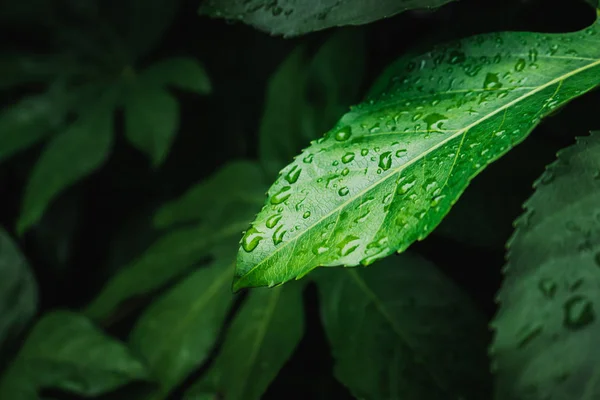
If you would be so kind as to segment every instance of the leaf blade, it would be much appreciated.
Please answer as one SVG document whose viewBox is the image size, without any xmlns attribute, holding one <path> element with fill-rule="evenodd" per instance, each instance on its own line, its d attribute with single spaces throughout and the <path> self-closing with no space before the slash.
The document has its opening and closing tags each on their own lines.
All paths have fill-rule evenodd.
<svg viewBox="0 0 600 400">
<path fill-rule="evenodd" d="M 600 135 L 596 132 L 589 137 L 579 138 L 576 144 L 560 151 L 557 160 L 549 166 L 535 184 L 535 192 L 524 205 L 525 212 L 516 222 L 516 229 L 508 244 L 507 262 L 504 269 L 505 277 L 497 297 L 499 310 L 491 325 L 496 334 L 490 350 L 496 375 L 496 399 L 523 397 L 526 392 L 531 399 L 557 399 L 565 397 L 584 400 L 597 397 L 598 355 L 593 350 L 599 327 L 595 312 L 600 301 L 596 290 L 600 277 L 600 249 L 598 245 L 600 217 L 597 206 L 600 196 Z"/>
<path fill-rule="evenodd" d="M 437 270 L 433 264 L 418 256 L 407 253 L 397 258 L 385 260 L 368 269 L 354 269 L 343 271 L 326 269 L 315 274 L 320 296 L 321 318 L 336 362 L 334 371 L 337 378 L 350 389 L 357 398 L 380 399 L 423 398 L 456 398 L 475 399 L 484 398 L 490 388 L 485 353 L 487 334 L 486 319 L 469 299 L 447 278 Z"/>
<path fill-rule="evenodd" d="M 161 60 L 153 64 L 141 73 L 140 79 L 146 84 L 160 86 L 167 86 L 172 85 L 184 90 L 189 90 L 197 93 L 203 95 L 209 94 L 212 90 L 211 83 L 207 73 L 203 66 L 195 59 L 187 57 L 172 57 L 167 59 Z"/>
<path fill-rule="evenodd" d="M 423 239 L 435 228 L 475 175 L 524 139 L 543 117 L 559 106 L 599 85 L 600 53 L 591 43 L 598 41 L 598 21 L 593 26 L 580 32 L 550 35 L 512 32 L 477 36 L 437 48 L 423 56 L 400 63 L 403 67 L 381 95 L 353 109 L 323 138 L 313 143 L 291 164 L 282 171 L 282 177 L 270 188 L 268 202 L 242 240 L 234 287 L 263 286 L 301 277 L 318 266 L 369 264 L 396 251 L 404 251 L 413 241 Z M 287 238 L 279 243 L 267 239 L 272 231 L 265 223 L 276 214 L 281 215 L 279 229 L 287 233 Z M 571 56 L 564 43 L 578 43 L 579 56 Z M 290 174 L 299 175 L 293 184 L 285 179 Z M 543 76 L 536 72 L 541 65 L 548 71 Z M 444 77 L 448 68 L 456 71 L 455 75 Z M 530 49 L 529 55 L 514 52 L 518 50 Z M 440 78 L 447 89 L 439 91 Z M 291 267 L 286 265 L 287 260 L 294 260 Z"/>
</svg>

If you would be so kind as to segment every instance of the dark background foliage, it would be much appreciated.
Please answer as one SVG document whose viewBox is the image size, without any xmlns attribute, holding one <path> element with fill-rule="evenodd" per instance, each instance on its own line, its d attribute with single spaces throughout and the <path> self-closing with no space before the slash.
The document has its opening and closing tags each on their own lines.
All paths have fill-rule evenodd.
<svg viewBox="0 0 600 400">
<path fill-rule="evenodd" d="M 291 39 L 270 36 L 245 25 L 197 16 L 198 0 L 182 0 L 174 19 L 157 39 L 155 46 L 141 57 L 136 66 L 143 66 L 168 56 L 192 56 L 202 61 L 213 85 L 213 94 L 201 97 L 181 91 L 176 93 L 182 108 L 180 128 L 166 162 L 157 170 L 119 134 L 109 162 L 83 182 L 62 193 L 37 225 L 20 238 L 19 242 L 32 266 L 40 287 L 40 313 L 59 307 L 78 308 L 83 306 L 97 293 L 112 271 L 141 251 L 155 237 L 150 225 L 150 213 L 163 201 L 183 193 L 186 188 L 210 175 L 229 160 L 257 158 L 257 129 L 262 111 L 267 81 L 278 65 L 298 44 L 305 43 L 314 50 L 329 36 L 330 29 Z M 492 165 L 474 180 L 464 197 L 475 191 L 487 193 L 485 197 L 496 199 L 492 205 L 474 204 L 452 210 L 444 229 L 412 247 L 433 261 L 471 294 L 491 318 L 495 311 L 494 296 L 501 283 L 500 269 L 504 262 L 504 244 L 512 230 L 512 222 L 521 212 L 521 203 L 532 193 L 531 184 L 554 158 L 557 150 L 572 143 L 575 136 L 584 135 L 597 117 L 592 105 L 598 102 L 600 94 L 596 91 L 549 118 L 521 145 Z M 354 29 L 366 30 L 368 52 L 364 89 L 374 80 L 385 66 L 403 54 L 425 48 L 430 44 L 483 32 L 514 30 L 561 32 L 575 31 L 589 25 L 596 16 L 584 1 L 562 0 L 549 1 L 527 0 L 461 0 L 434 11 L 414 11 Z M 122 30 L 127 25 L 126 1 L 56 1 L 48 2 L 28 0 L 32 8 L 18 9 L 18 1 L 4 0 L 0 29 L 0 53 L 23 52 L 42 54 L 74 44 L 68 39 L 56 38 L 43 12 L 44 7 L 52 8 L 57 19 L 77 30 L 94 30 L 99 38 L 97 43 L 83 44 L 91 57 L 102 57 L 102 23 L 119 23 Z M 297 398 L 314 399 L 352 398 L 332 376 L 332 361 L 318 317 L 316 291 L 311 285 L 305 296 L 307 315 L 307 332 L 296 351 L 265 395 L 265 399 L 287 398 L 291 390 Z M 39 144 L 0 164 L 0 224 L 13 233 L 27 176 L 43 145 Z M 478 210 L 494 209 L 500 216 L 491 228 L 497 235 L 489 247 L 473 244 L 451 233 L 485 225 Z M 118 319 L 105 322 L 109 332 L 122 337 L 149 298 L 124 305 Z M 2 106 L 12 105 L 22 95 L 41 91 L 42 85 L 30 85 L 24 88 L 0 92 Z M 91 12 L 87 8 L 99 8 L 100 22 L 85 23 Z M 128 398 L 130 387 L 102 398 Z M 63 393 L 53 393 L 55 399 L 72 398 Z"/>
</svg>

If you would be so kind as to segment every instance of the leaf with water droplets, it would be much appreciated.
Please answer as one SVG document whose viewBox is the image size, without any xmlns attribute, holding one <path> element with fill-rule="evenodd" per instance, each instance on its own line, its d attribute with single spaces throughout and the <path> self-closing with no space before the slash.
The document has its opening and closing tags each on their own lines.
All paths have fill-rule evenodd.
<svg viewBox="0 0 600 400">
<path fill-rule="evenodd" d="M 459 289 L 433 265 L 419 256 L 407 253 L 397 258 L 391 258 L 378 262 L 368 269 L 336 270 L 323 270 L 315 275 L 319 289 L 322 322 L 334 355 L 336 377 L 350 389 L 357 399 L 452 399 L 479 400 L 485 398 L 490 389 L 486 352 L 488 333 L 485 317 Z"/>
<path fill-rule="evenodd" d="M 239 20 L 260 30 L 276 35 L 282 35 L 290 37 L 337 26 L 367 24 L 409 10 L 416 9 L 435 8 L 443 5 L 453 0 L 379 0 L 375 1 L 353 0 L 321 0 L 317 2 L 294 0 L 209 0 L 204 2 L 200 8 L 200 14 L 232 20 Z"/>
<path fill-rule="evenodd" d="M 231 304 L 234 298 L 231 293 L 231 278 L 235 261 L 236 241 L 226 245 L 220 244 L 210 265 L 198 269 L 151 304 L 138 320 L 129 337 L 130 347 L 138 354 L 142 356 L 153 376 L 157 377 L 159 384 L 158 392 L 165 396 L 197 367 L 205 361 L 214 345 Z"/>
<path fill-rule="evenodd" d="M 500 309 L 492 325 L 496 332 L 491 350 L 497 377 L 497 399 L 527 398 L 533 400 L 575 399 L 590 400 L 600 398 L 600 388 L 596 382 L 600 374 L 600 355 L 597 344 L 600 333 L 598 314 L 600 307 L 600 195 L 600 181 L 594 178 L 595 171 L 600 171 L 600 132 L 578 139 L 577 144 L 559 152 L 558 158 L 535 183 L 536 191 L 525 205 L 526 213 L 516 222 L 516 230 L 510 241 L 504 282 L 498 296 Z"/>
<path fill-rule="evenodd" d="M 191 188 L 179 198 L 162 206 L 154 215 L 154 224 L 160 228 L 174 228 L 165 232 L 141 254 L 127 265 L 123 266 L 115 276 L 105 285 L 100 293 L 86 309 L 86 314 L 93 319 L 107 318 L 125 300 L 150 293 L 185 274 L 193 266 L 204 258 L 214 254 L 215 246 L 230 240 L 238 241 L 241 232 L 248 227 L 257 207 L 264 201 L 265 186 L 263 173 L 257 164 L 243 161 L 237 161 L 226 165 L 207 180 L 199 183 Z M 259 235 L 246 242 L 258 243 L 263 237 Z M 247 237 L 254 231 L 250 228 Z"/>
<path fill-rule="evenodd" d="M 35 394 L 38 389 L 56 388 L 87 397 L 94 397 L 114 390 L 127 383 L 138 380 L 145 380 L 149 377 L 146 368 L 132 353 L 128 348 L 118 341 L 107 336 L 83 316 L 67 311 L 54 311 L 43 316 L 33 328 L 17 356 L 0 382 L 0 399 L 38 399 Z"/>
<path fill-rule="evenodd" d="M 318 50 L 311 59 L 306 48 L 302 46 L 295 49 L 283 62 L 271 78 L 268 87 L 265 107 L 260 126 L 259 156 L 267 174 L 275 178 L 278 172 L 310 141 L 317 138 L 346 112 L 351 103 L 357 99 L 364 68 L 365 48 L 363 32 L 356 30 L 341 30 L 334 33 Z M 298 179 L 301 168 L 288 170 L 286 180 L 291 184 Z"/>
<path fill-rule="evenodd" d="M 384 84 L 378 82 L 369 99 L 343 116 L 334 128 L 310 146 L 282 171 L 282 177 L 295 167 L 302 170 L 297 181 L 291 185 L 281 177 L 270 188 L 268 202 L 252 224 L 255 229 L 264 232 L 266 219 L 277 210 L 283 216 L 279 223 L 289 230 L 282 242 L 262 241 L 250 252 L 240 248 L 234 288 L 266 285 L 272 280 L 283 282 L 304 276 L 318 266 L 346 266 L 367 265 L 378 259 L 404 250 L 414 242 L 428 236 L 452 207 L 474 176 L 526 138 L 543 117 L 570 100 L 592 89 L 600 83 L 600 22 L 582 31 L 563 34 L 546 34 L 510 32 L 481 35 L 437 47 L 424 55 L 394 63 L 395 75 L 388 71 L 383 75 L 391 78 Z M 360 244 L 356 250 L 343 257 L 336 246 L 348 235 L 360 236 Z M 526 56 L 527 66 L 522 72 L 514 72 L 515 61 Z M 285 189 L 286 199 L 277 205 L 271 202 Z M 349 151 L 355 154 L 354 161 L 344 164 L 342 159 Z M 310 219 L 301 218 L 306 211 L 312 212 Z M 323 250 L 315 254 L 312 250 L 316 244 Z M 571 49 L 577 49 L 578 56 L 569 55 Z"/>
<path fill-rule="evenodd" d="M 194 398 L 193 393 L 209 391 L 222 394 L 227 400 L 258 400 L 294 351 L 304 332 L 304 323 L 302 299 L 302 289 L 304 285 L 299 283 L 273 288 L 264 288 L 252 290 L 228 329 L 223 346 L 214 363 L 204 378 L 190 389 L 185 398 Z"/>
</svg>

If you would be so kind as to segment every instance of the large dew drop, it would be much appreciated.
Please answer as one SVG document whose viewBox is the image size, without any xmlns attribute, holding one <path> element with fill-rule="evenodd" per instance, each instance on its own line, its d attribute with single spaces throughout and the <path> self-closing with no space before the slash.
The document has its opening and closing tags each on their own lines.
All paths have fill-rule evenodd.
<svg viewBox="0 0 600 400">
<path fill-rule="evenodd" d="M 291 191 L 290 193 L 291 187 L 289 186 L 284 186 L 284 187 L 280 189 L 280 191 L 275 194 L 271 197 L 271 204 L 275 204 L 274 205 L 282 203 L 288 199 L 291 195 Z"/>
<path fill-rule="evenodd" d="M 262 233 L 254 227 L 251 227 L 244 235 L 241 242 L 242 248 L 247 252 L 251 252 L 257 247 L 259 243 L 263 238 Z"/>
<path fill-rule="evenodd" d="M 345 126 L 347 127 L 342 128 L 336 132 L 334 136 L 335 140 L 340 141 L 344 141 L 350 138 L 352 131 L 350 126 Z"/>
<path fill-rule="evenodd" d="M 385 171 L 389 169 L 391 169 L 390 168 L 392 164 L 392 156 L 390 151 L 389 151 L 382 153 L 380 156 L 379 164 L 378 164 L 381 169 Z"/>
</svg>

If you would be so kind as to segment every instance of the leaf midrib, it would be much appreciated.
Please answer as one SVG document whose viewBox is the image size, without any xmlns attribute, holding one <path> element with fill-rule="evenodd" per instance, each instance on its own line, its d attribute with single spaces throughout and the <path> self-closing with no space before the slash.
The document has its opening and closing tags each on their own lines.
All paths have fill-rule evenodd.
<svg viewBox="0 0 600 400">
<path fill-rule="evenodd" d="M 465 127 L 458 130 L 454 133 L 411 160 L 394 169 L 387 176 L 383 178 L 374 185 L 368 186 L 354 196 L 345 201 L 308 227 L 303 232 L 284 243 L 277 249 L 270 254 L 244 274 L 244 277 L 249 275 L 255 270 L 264 264 L 277 253 L 288 247 L 289 243 L 294 242 L 322 222 L 370 190 L 386 181 L 408 167 L 444 145 L 452 140 L 499 113 L 538 93 L 551 86 L 592 68 L 600 65 L 600 58 L 593 62 L 562 75 L 544 84 L 537 87 L 524 95 L 509 102 Z"/>
</svg>

